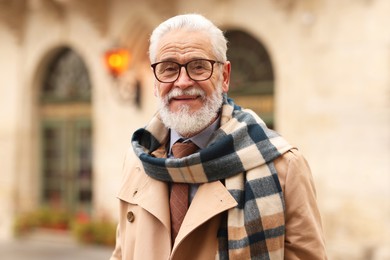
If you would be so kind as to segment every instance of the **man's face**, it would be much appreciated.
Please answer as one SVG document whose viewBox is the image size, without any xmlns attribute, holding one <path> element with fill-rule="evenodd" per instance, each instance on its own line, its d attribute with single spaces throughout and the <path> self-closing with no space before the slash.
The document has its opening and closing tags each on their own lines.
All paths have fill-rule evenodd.
<svg viewBox="0 0 390 260">
<path fill-rule="evenodd" d="M 203 81 L 193 81 L 187 74 L 184 67 L 181 68 L 179 79 L 171 83 L 161 83 L 156 80 L 155 87 L 156 95 L 163 99 L 174 89 L 179 89 L 183 90 L 190 89 L 198 89 L 203 91 L 205 96 L 203 98 L 196 92 L 177 96 L 168 99 L 168 110 L 173 113 L 180 111 L 186 105 L 190 114 L 196 112 L 204 106 L 205 98 L 209 98 L 215 92 L 217 84 L 221 84 L 223 93 L 228 91 L 228 87 L 230 75 L 230 63 L 227 62 L 222 65 L 218 63 L 214 64 L 214 72 L 210 79 Z M 161 39 L 158 46 L 157 58 L 156 62 L 165 61 L 174 61 L 183 64 L 196 59 L 205 59 L 216 60 L 215 56 L 213 55 L 211 43 L 207 34 L 200 32 L 196 32 L 184 30 L 178 30 L 166 34 Z"/>
<path fill-rule="evenodd" d="M 195 81 L 190 78 L 186 72 L 184 67 L 181 68 L 180 74 L 176 81 L 169 83 L 162 83 L 156 80 L 155 83 L 155 93 L 160 102 L 160 116 L 166 127 L 175 129 L 180 134 L 184 137 L 190 137 L 200 132 L 213 122 L 217 118 L 218 112 L 222 104 L 222 93 L 228 91 L 230 72 L 230 63 L 226 62 L 225 64 L 215 63 L 212 76 L 208 79 L 203 81 Z M 207 35 L 201 32 L 189 32 L 185 30 L 178 30 L 167 34 L 161 39 L 158 47 L 157 58 L 156 62 L 167 61 L 171 61 L 183 64 L 196 59 L 204 59 L 215 60 L 210 41 Z"/>
</svg>

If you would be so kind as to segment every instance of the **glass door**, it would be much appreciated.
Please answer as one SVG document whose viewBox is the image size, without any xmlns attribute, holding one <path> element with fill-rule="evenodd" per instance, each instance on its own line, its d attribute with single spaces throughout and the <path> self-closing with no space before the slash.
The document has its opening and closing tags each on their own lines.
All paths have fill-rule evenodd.
<svg viewBox="0 0 390 260">
<path fill-rule="evenodd" d="M 73 213 L 80 211 L 91 211 L 92 198 L 93 194 L 92 149 L 91 106 L 91 86 L 88 71 L 81 57 L 74 51 L 66 46 L 56 50 L 48 64 L 42 83 L 42 89 L 40 97 L 41 135 L 42 203 L 46 205 Z"/>
<path fill-rule="evenodd" d="M 55 208 L 65 209 L 70 212 L 85 211 L 89 212 L 91 210 L 92 192 L 92 172 L 91 127 L 90 120 L 79 118 L 77 119 L 45 120 L 42 126 L 42 138 L 43 142 L 42 146 L 43 170 L 43 188 L 42 197 L 44 204 L 48 205 Z"/>
</svg>

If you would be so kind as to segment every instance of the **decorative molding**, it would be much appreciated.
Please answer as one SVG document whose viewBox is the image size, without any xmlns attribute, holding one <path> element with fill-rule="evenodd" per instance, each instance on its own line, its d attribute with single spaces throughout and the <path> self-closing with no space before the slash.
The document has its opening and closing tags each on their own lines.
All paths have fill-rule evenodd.
<svg viewBox="0 0 390 260">
<path fill-rule="evenodd" d="M 298 9 L 308 9 L 312 10 L 317 7 L 323 2 L 327 0 L 268 0 L 275 6 L 287 12 L 288 13 L 292 12 Z"/>
<path fill-rule="evenodd" d="M 270 0 L 273 4 L 282 9 L 286 11 L 291 11 L 293 10 L 295 6 L 298 1 L 296 0 Z"/>
<path fill-rule="evenodd" d="M 11 0 L 13 1 L 5 0 L 0 0 L 0 23 L 4 25 L 15 37 L 18 43 L 22 42 L 24 37 L 25 27 L 27 12 L 27 4 L 26 0 Z"/>
<path fill-rule="evenodd" d="M 165 1 L 157 0 L 149 0 L 147 4 L 150 6 L 151 10 L 155 10 L 158 14 L 162 16 L 164 20 L 177 13 L 177 6 L 178 8 L 177 0 L 163 0 Z"/>
<path fill-rule="evenodd" d="M 90 21 L 93 26 L 94 26 L 101 36 L 105 36 L 109 29 L 109 18 L 110 0 L 51 0 L 61 5 L 67 9 L 72 11 L 80 13 L 83 17 Z"/>
<path fill-rule="evenodd" d="M 42 12 L 46 15 L 48 14 L 54 17 L 55 19 L 60 20 L 64 20 L 65 14 L 65 10 L 62 5 L 61 5 L 57 2 L 53 0 L 27 0 L 29 4 L 29 11 L 34 12 Z"/>
</svg>

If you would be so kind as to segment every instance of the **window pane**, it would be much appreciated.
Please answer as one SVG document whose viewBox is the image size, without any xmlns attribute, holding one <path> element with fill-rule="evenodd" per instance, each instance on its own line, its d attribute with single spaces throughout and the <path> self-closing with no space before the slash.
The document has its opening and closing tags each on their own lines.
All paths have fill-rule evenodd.
<svg viewBox="0 0 390 260">
<path fill-rule="evenodd" d="M 43 145 L 44 163 L 43 168 L 44 173 L 43 188 L 44 186 L 43 194 L 43 198 L 45 202 L 53 206 L 58 207 L 62 207 L 64 202 L 63 191 L 64 187 L 63 182 L 66 177 L 66 163 L 64 153 L 66 150 L 66 142 L 64 142 L 64 131 L 60 124 L 50 123 L 45 123 L 43 126 Z"/>
<path fill-rule="evenodd" d="M 42 98 L 43 101 L 73 101 L 77 100 L 82 101 L 82 100 L 89 101 L 91 94 L 91 89 L 89 75 L 85 65 L 80 57 L 75 52 L 68 48 L 62 48 L 49 64 L 43 87 Z"/>
<path fill-rule="evenodd" d="M 78 176 L 78 199 L 80 206 L 84 208 L 89 206 L 92 199 L 92 152 L 90 148 L 91 146 L 91 130 L 89 122 L 81 122 L 83 121 L 77 123 L 76 128 L 76 141 L 75 145 L 76 147 L 76 151 L 75 155 L 78 162 L 76 171 Z"/>
</svg>

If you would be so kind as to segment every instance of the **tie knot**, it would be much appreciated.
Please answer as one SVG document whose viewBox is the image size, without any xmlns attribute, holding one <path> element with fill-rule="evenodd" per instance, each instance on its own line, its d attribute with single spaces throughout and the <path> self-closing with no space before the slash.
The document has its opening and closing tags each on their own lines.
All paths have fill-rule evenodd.
<svg viewBox="0 0 390 260">
<path fill-rule="evenodd" d="M 176 142 L 172 147 L 172 153 L 175 158 L 181 158 L 187 156 L 196 152 L 199 148 L 197 145 L 190 141 L 186 142 Z"/>
</svg>

